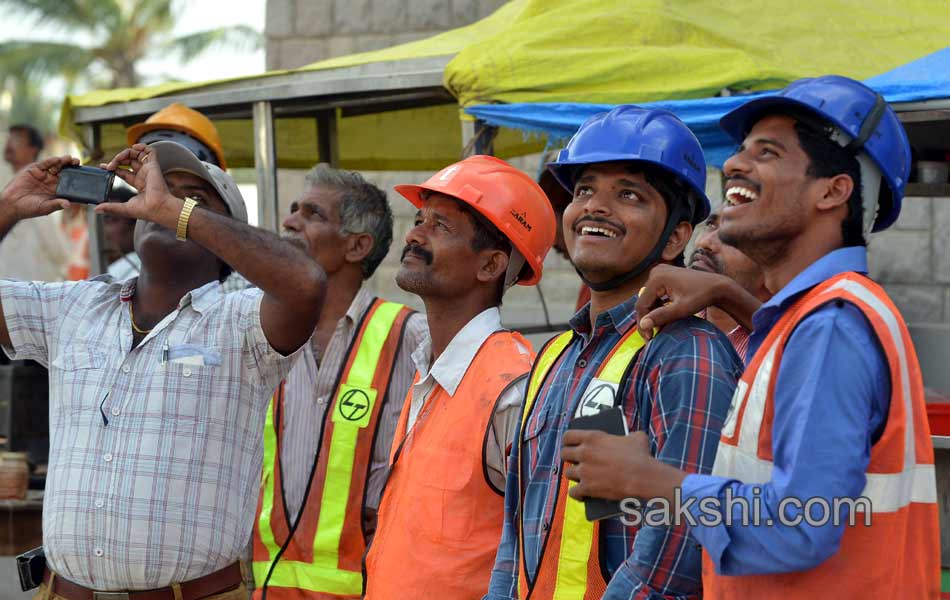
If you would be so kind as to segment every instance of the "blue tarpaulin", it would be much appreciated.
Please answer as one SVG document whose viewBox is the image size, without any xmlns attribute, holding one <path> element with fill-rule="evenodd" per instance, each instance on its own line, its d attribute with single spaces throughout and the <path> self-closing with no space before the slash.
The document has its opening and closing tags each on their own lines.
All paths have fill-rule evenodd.
<svg viewBox="0 0 950 600">
<path fill-rule="evenodd" d="M 612 109 L 615 105 L 576 103 L 513 103 L 476 105 L 465 108 L 467 113 L 489 124 L 548 136 L 553 139 L 567 139 L 592 115 Z M 864 82 L 880 93 L 890 102 L 909 102 L 950 97 L 950 48 L 946 48 L 880 75 L 868 79 Z M 702 144 L 708 165 L 721 166 L 735 148 L 735 143 L 719 129 L 718 121 L 727 112 L 750 100 L 761 96 L 766 93 L 754 93 L 737 96 L 686 100 L 674 100 L 645 103 L 640 106 L 667 109 L 678 115 L 694 132 Z"/>
</svg>

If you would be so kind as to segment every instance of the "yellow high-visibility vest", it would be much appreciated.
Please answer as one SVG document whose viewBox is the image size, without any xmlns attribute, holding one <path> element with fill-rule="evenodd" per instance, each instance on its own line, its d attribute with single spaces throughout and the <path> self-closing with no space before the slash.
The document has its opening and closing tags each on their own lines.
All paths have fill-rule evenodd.
<svg viewBox="0 0 950 600">
<path fill-rule="evenodd" d="M 558 505 L 554 520 L 561 516 L 560 522 L 552 523 L 534 580 L 529 583 L 524 562 L 524 543 L 521 498 L 518 511 L 519 553 L 522 567 L 519 571 L 519 599 L 525 600 L 529 597 L 540 600 L 585 600 L 589 598 L 600 598 L 607 585 L 600 573 L 599 552 L 595 544 L 595 524 L 586 519 L 584 503 L 568 496 L 568 490 L 576 484 L 566 479 L 561 468 Z M 519 449 L 523 449 L 524 432 L 541 388 L 553 365 L 570 344 L 574 336 L 573 332 L 565 332 L 552 340 L 539 354 L 530 378 L 523 409 Z M 594 378 L 618 385 L 639 351 L 646 344 L 634 326 L 621 340 L 602 364 Z M 519 493 L 522 489 L 522 458 L 518 461 Z"/>
<path fill-rule="evenodd" d="M 283 384 L 274 395 L 266 416 L 261 490 L 255 527 L 253 568 L 256 585 L 255 598 L 260 598 L 266 580 L 268 599 L 318 600 L 328 598 L 359 598 L 363 584 L 361 561 L 365 546 L 362 518 L 365 489 L 377 426 L 406 320 L 412 311 L 403 305 L 376 299 L 363 318 L 340 374 L 333 402 L 324 418 L 318 453 L 313 465 L 308 489 L 298 517 L 293 526 L 285 508 L 280 467 L 280 443 L 282 432 Z"/>
</svg>

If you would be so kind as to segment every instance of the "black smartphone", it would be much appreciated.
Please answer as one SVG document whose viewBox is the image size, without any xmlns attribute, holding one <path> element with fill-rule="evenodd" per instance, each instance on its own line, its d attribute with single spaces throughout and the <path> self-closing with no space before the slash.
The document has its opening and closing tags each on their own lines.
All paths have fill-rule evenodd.
<svg viewBox="0 0 950 600">
<path fill-rule="evenodd" d="M 42 582 L 46 565 L 45 551 L 43 547 L 38 547 L 16 557 L 16 563 L 21 589 L 25 592 L 38 587 Z"/>
<path fill-rule="evenodd" d="M 64 198 L 73 202 L 97 205 L 107 201 L 113 185 L 115 175 L 113 171 L 109 171 L 94 167 L 80 166 L 67 166 L 60 171 L 56 193 L 57 197 Z"/>
<path fill-rule="evenodd" d="M 613 435 L 623 436 L 627 434 L 627 427 L 623 412 L 620 407 L 614 407 L 589 416 L 576 417 L 569 422 L 568 430 L 598 430 Z M 620 502 L 588 497 L 584 499 L 585 509 L 585 515 L 588 521 L 598 521 L 603 519 L 621 516 L 623 513 Z"/>
</svg>

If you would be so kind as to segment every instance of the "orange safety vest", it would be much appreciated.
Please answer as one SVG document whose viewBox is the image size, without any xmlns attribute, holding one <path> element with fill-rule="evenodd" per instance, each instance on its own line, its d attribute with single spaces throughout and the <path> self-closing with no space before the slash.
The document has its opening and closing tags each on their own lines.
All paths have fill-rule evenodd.
<svg viewBox="0 0 950 600">
<path fill-rule="evenodd" d="M 366 558 L 366 599 L 377 600 L 432 599 L 478 600 L 486 593 L 504 521 L 504 496 L 489 483 L 485 458 L 487 434 L 499 396 L 530 370 L 533 354 L 524 354 L 517 346 L 530 349 L 530 344 L 518 333 L 503 331 L 492 334 L 477 352 L 453 397 L 437 385 L 426 401 L 412 429 L 406 433 L 410 401 L 405 403 L 394 441 L 390 473 L 380 505 L 377 530 Z"/>
<path fill-rule="evenodd" d="M 519 498 L 518 531 L 519 557 L 520 562 L 518 600 L 599 600 L 606 590 L 609 579 L 606 567 L 601 560 L 600 524 L 587 521 L 583 503 L 570 497 L 568 491 L 575 483 L 565 478 L 562 466 L 557 487 L 557 501 L 553 518 L 533 582 L 528 580 L 525 560 L 522 511 L 523 499 Z M 524 448 L 525 428 L 533 411 L 538 405 L 535 401 L 553 365 L 574 339 L 574 334 L 570 330 L 552 339 L 541 351 L 531 373 L 522 414 L 521 434 L 517 442 L 520 448 Z M 619 386 L 645 342 L 634 326 L 615 346 L 599 367 L 596 378 Z M 518 463 L 519 495 L 523 489 L 522 459 Z M 523 449 L 518 456 L 524 456 Z"/>
<path fill-rule="evenodd" d="M 277 600 L 321 600 L 335 598 L 359 598 L 363 586 L 361 561 L 366 547 L 363 519 L 366 484 L 369 476 L 373 446 L 395 359 L 401 343 L 406 320 L 412 311 L 403 305 L 376 299 L 364 315 L 349 349 L 336 386 L 335 400 L 324 416 L 318 452 L 315 458 L 307 491 L 296 523 L 292 524 L 286 512 L 280 460 L 283 432 L 284 383 L 275 394 L 266 418 L 262 482 L 253 537 L 253 568 L 257 587 L 252 597 L 257 600 L 263 597 L 262 587 L 267 580 L 267 598 Z"/>
<path fill-rule="evenodd" d="M 772 427 L 775 410 L 774 391 L 785 345 L 798 324 L 819 307 L 833 300 L 846 301 L 860 309 L 872 326 L 889 363 L 892 393 L 883 436 L 872 446 L 865 488 L 861 495 L 871 500 L 871 527 L 865 526 L 863 513 L 858 513 L 855 526 L 846 525 L 839 551 L 820 565 L 807 571 L 751 576 L 729 576 L 717 574 L 708 553 L 704 552 L 703 565 L 704 596 L 707 600 L 743 598 L 770 599 L 852 598 L 865 600 L 903 598 L 937 598 L 939 594 L 939 536 L 933 451 L 926 414 L 921 374 L 914 347 L 903 319 L 883 289 L 862 275 L 846 273 L 827 280 L 803 296 L 780 318 L 754 356 L 737 387 L 730 415 L 723 429 L 712 474 L 749 483 L 769 482 L 773 466 Z"/>
</svg>

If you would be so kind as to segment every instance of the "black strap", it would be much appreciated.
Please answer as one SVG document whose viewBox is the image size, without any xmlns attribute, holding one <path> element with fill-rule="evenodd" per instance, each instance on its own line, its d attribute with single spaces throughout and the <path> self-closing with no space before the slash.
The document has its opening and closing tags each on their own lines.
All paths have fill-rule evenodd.
<svg viewBox="0 0 950 600">
<path fill-rule="evenodd" d="M 881 94 L 875 93 L 875 100 L 874 104 L 864 119 L 857 135 L 854 139 L 845 146 L 846 149 L 854 153 L 861 151 L 865 144 L 877 128 L 887 109 L 887 103 Z"/>
</svg>

